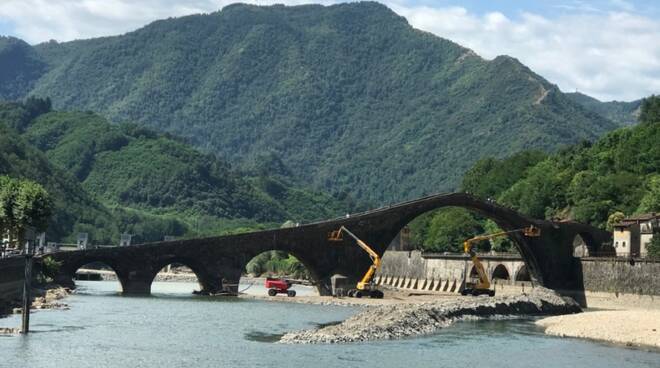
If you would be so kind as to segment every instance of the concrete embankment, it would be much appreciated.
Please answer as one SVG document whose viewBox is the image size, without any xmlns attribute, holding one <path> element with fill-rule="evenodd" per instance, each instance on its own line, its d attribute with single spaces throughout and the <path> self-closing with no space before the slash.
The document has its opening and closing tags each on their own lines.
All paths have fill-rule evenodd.
<svg viewBox="0 0 660 368">
<path fill-rule="evenodd" d="M 464 319 L 535 315 L 555 315 L 581 312 L 580 308 L 572 299 L 562 297 L 552 291 L 542 288 L 536 288 L 532 293 L 523 295 L 494 297 L 465 297 L 450 301 L 442 301 L 419 304 L 400 304 L 367 308 L 356 315 L 337 325 L 323 327 L 319 329 L 288 333 L 281 338 L 280 343 L 342 343 L 401 338 L 431 333 Z"/>
</svg>

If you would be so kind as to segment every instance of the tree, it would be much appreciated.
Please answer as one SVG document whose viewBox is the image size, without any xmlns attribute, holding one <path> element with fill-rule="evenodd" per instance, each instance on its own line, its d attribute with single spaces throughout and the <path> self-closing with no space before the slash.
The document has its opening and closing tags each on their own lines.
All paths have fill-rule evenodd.
<svg viewBox="0 0 660 368">
<path fill-rule="evenodd" d="M 660 96 L 652 96 L 645 99 L 644 100 L 641 106 L 641 110 L 639 120 L 643 123 L 656 123 L 660 122 Z"/>
<path fill-rule="evenodd" d="M 637 212 L 660 212 L 660 174 L 656 174 L 649 177 L 646 182 L 646 192 L 640 201 L 640 205 Z"/>
<path fill-rule="evenodd" d="M 439 211 L 431 218 L 426 236 L 422 244 L 426 250 L 430 250 L 444 252 L 462 252 L 462 244 L 467 239 L 483 232 L 483 228 L 469 211 L 459 208 L 447 208 Z M 481 244 L 477 247 L 483 250 L 488 250 L 483 248 Z M 486 249 L 490 245 L 486 242 Z"/>
<path fill-rule="evenodd" d="M 40 98 L 31 96 L 27 98 L 24 104 L 26 110 L 28 114 L 30 120 L 34 119 L 40 115 L 50 112 L 52 109 L 52 103 L 50 98 Z"/>
<path fill-rule="evenodd" d="M 649 256 L 655 258 L 660 258 L 660 233 L 655 233 L 651 241 L 647 246 L 648 257 Z"/>
<path fill-rule="evenodd" d="M 608 231 L 613 231 L 614 227 L 614 224 L 620 223 L 625 217 L 625 214 L 619 211 L 612 213 L 608 218 L 606 227 Z"/>
<path fill-rule="evenodd" d="M 24 237 L 26 229 L 31 227 L 38 231 L 44 231 L 47 227 L 48 221 L 52 213 L 53 204 L 49 195 L 44 188 L 40 185 L 31 181 L 25 180 L 15 179 L 4 176 L 0 178 L 0 229 L 4 232 L 8 232 L 11 238 L 16 235 L 20 245 L 24 243 Z"/>
<path fill-rule="evenodd" d="M 508 236 L 501 236 L 503 237 L 494 238 L 489 241 L 491 245 L 492 250 L 499 252 L 506 252 L 510 251 L 515 250 L 513 242 Z M 484 226 L 485 233 L 488 234 L 498 233 L 503 231 L 495 222 L 489 219 L 485 221 Z"/>
<path fill-rule="evenodd" d="M 5 234 L 6 232 L 11 243 L 15 234 L 13 230 L 16 225 L 13 208 L 15 207 L 16 195 L 18 191 L 18 182 L 15 180 L 5 176 L 0 176 L 0 233 Z"/>
</svg>

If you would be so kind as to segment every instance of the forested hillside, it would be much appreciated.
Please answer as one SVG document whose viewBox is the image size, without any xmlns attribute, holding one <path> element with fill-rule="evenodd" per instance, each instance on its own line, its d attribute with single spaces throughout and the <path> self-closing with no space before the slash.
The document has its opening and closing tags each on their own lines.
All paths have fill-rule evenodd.
<svg viewBox="0 0 660 368">
<path fill-rule="evenodd" d="M 642 100 L 627 102 L 616 101 L 602 102 L 596 99 L 578 92 L 573 93 L 567 93 L 566 96 L 590 110 L 597 113 L 606 118 L 622 126 L 627 126 L 635 124 L 637 121 Z"/>
<path fill-rule="evenodd" d="M 75 178 L 51 163 L 44 154 L 23 140 L 18 133 L 4 124 L 9 116 L 6 109 L 0 109 L 0 175 L 7 175 L 12 177 L 30 179 L 43 185 L 53 199 L 55 208 L 48 232 L 49 238 L 62 239 L 77 232 L 90 232 L 94 239 L 102 241 L 107 241 L 119 234 L 116 219 L 108 209 L 88 195 Z M 37 113 L 23 110 L 18 114 L 27 113 Z"/>
<path fill-rule="evenodd" d="M 566 97 L 559 89 L 511 57 L 501 56 L 489 62 L 455 43 L 412 28 L 407 21 L 379 3 L 363 2 L 324 7 L 319 5 L 260 7 L 240 4 L 228 6 L 219 12 L 158 21 L 126 35 L 62 43 L 50 42 L 33 47 L 35 52 L 48 69 L 28 92 L 32 95 L 51 97 L 56 108 L 95 111 L 115 122 L 129 121 L 183 137 L 205 151 L 225 157 L 237 168 L 270 154 L 286 164 L 290 179 L 333 193 L 347 192 L 374 205 L 457 188 L 463 173 L 481 156 L 505 157 L 526 148 L 548 151 L 584 140 L 593 140 L 617 125 Z M 20 79 L 19 69 L 11 71 Z"/>
<path fill-rule="evenodd" d="M 40 58 L 32 47 L 23 41 L 15 38 L 0 36 L 0 95 L 2 99 L 11 100 L 17 99 L 23 97 L 33 88 L 36 81 L 47 69 L 45 64 Z"/>
<path fill-rule="evenodd" d="M 277 225 L 287 220 L 304 222 L 337 216 L 350 210 L 354 204 L 346 197 L 341 200 L 294 187 L 284 179 L 263 174 L 269 169 L 254 167 L 249 177 L 235 171 L 226 163 L 210 154 L 203 154 L 180 141 L 131 124 L 112 125 L 99 116 L 89 112 L 51 112 L 48 100 L 31 99 L 24 103 L 6 103 L 0 105 L 0 122 L 14 129 L 5 128 L 12 142 L 20 131 L 23 136 L 16 141 L 43 161 L 39 169 L 33 165 L 23 165 L 15 156 L 30 156 L 16 153 L 20 149 L 10 146 L 3 147 L 7 150 L 6 162 L 14 169 L 0 172 L 46 181 L 45 185 L 61 203 L 60 210 L 66 212 L 63 216 L 74 222 L 75 215 L 64 210 L 71 192 L 89 193 L 101 203 L 90 200 L 87 206 L 93 205 L 106 215 L 108 223 L 99 223 L 100 230 L 89 229 L 90 232 L 108 231 L 94 240 L 118 238 L 118 231 L 133 233 L 137 236 L 136 240 L 159 240 L 164 235 L 207 235 L 233 231 L 240 227 L 257 228 L 269 224 Z M 74 226 L 56 223 L 56 236 L 71 235 Z M 54 176 L 63 176 L 75 187 L 52 185 L 48 182 Z M 84 213 L 96 220 L 102 215 L 75 207 L 76 213 Z M 48 158 L 33 148 L 29 144 L 44 152 Z M 41 179 L 37 173 L 43 170 L 44 175 Z"/>
<path fill-rule="evenodd" d="M 479 161 L 463 177 L 462 189 L 473 194 L 494 200 L 536 218 L 576 220 L 606 229 L 610 216 L 617 212 L 627 215 L 660 211 L 660 97 L 649 97 L 641 105 L 640 121 L 638 125 L 619 129 L 606 135 L 594 143 L 584 142 L 551 155 L 533 151 L 522 152 L 505 159 L 486 158 Z M 412 224 L 415 239 L 419 245 L 432 250 L 457 250 L 462 240 L 483 232 L 495 232 L 494 223 L 477 217 L 460 208 L 429 213 Z M 495 245 L 505 249 L 511 245 L 498 240 Z"/>
</svg>

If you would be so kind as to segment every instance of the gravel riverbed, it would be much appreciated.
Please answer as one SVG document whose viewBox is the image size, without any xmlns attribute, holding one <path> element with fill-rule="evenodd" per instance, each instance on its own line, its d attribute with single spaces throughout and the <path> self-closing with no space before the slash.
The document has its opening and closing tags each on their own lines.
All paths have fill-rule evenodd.
<svg viewBox="0 0 660 368">
<path fill-rule="evenodd" d="M 563 297 L 548 289 L 536 288 L 531 293 L 513 296 L 485 297 L 467 297 L 449 301 L 440 301 L 417 304 L 398 304 L 368 307 L 363 311 L 339 324 L 316 329 L 287 333 L 281 338 L 280 343 L 304 344 L 315 343 L 347 343 L 401 338 L 432 333 L 460 320 L 480 318 L 507 318 L 513 316 L 544 315 L 556 315 L 582 312 L 580 306 L 570 298 Z"/>
</svg>

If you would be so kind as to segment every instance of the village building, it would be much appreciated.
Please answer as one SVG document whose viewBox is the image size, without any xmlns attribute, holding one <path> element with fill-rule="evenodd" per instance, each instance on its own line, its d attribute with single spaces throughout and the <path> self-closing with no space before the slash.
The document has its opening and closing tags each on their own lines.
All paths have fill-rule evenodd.
<svg viewBox="0 0 660 368">
<path fill-rule="evenodd" d="M 622 221 L 614 225 L 613 238 L 613 246 L 617 256 L 632 256 L 645 257 L 648 253 L 647 248 L 652 239 L 654 234 L 660 234 L 660 214 L 656 213 L 647 213 L 624 218 Z"/>
</svg>

